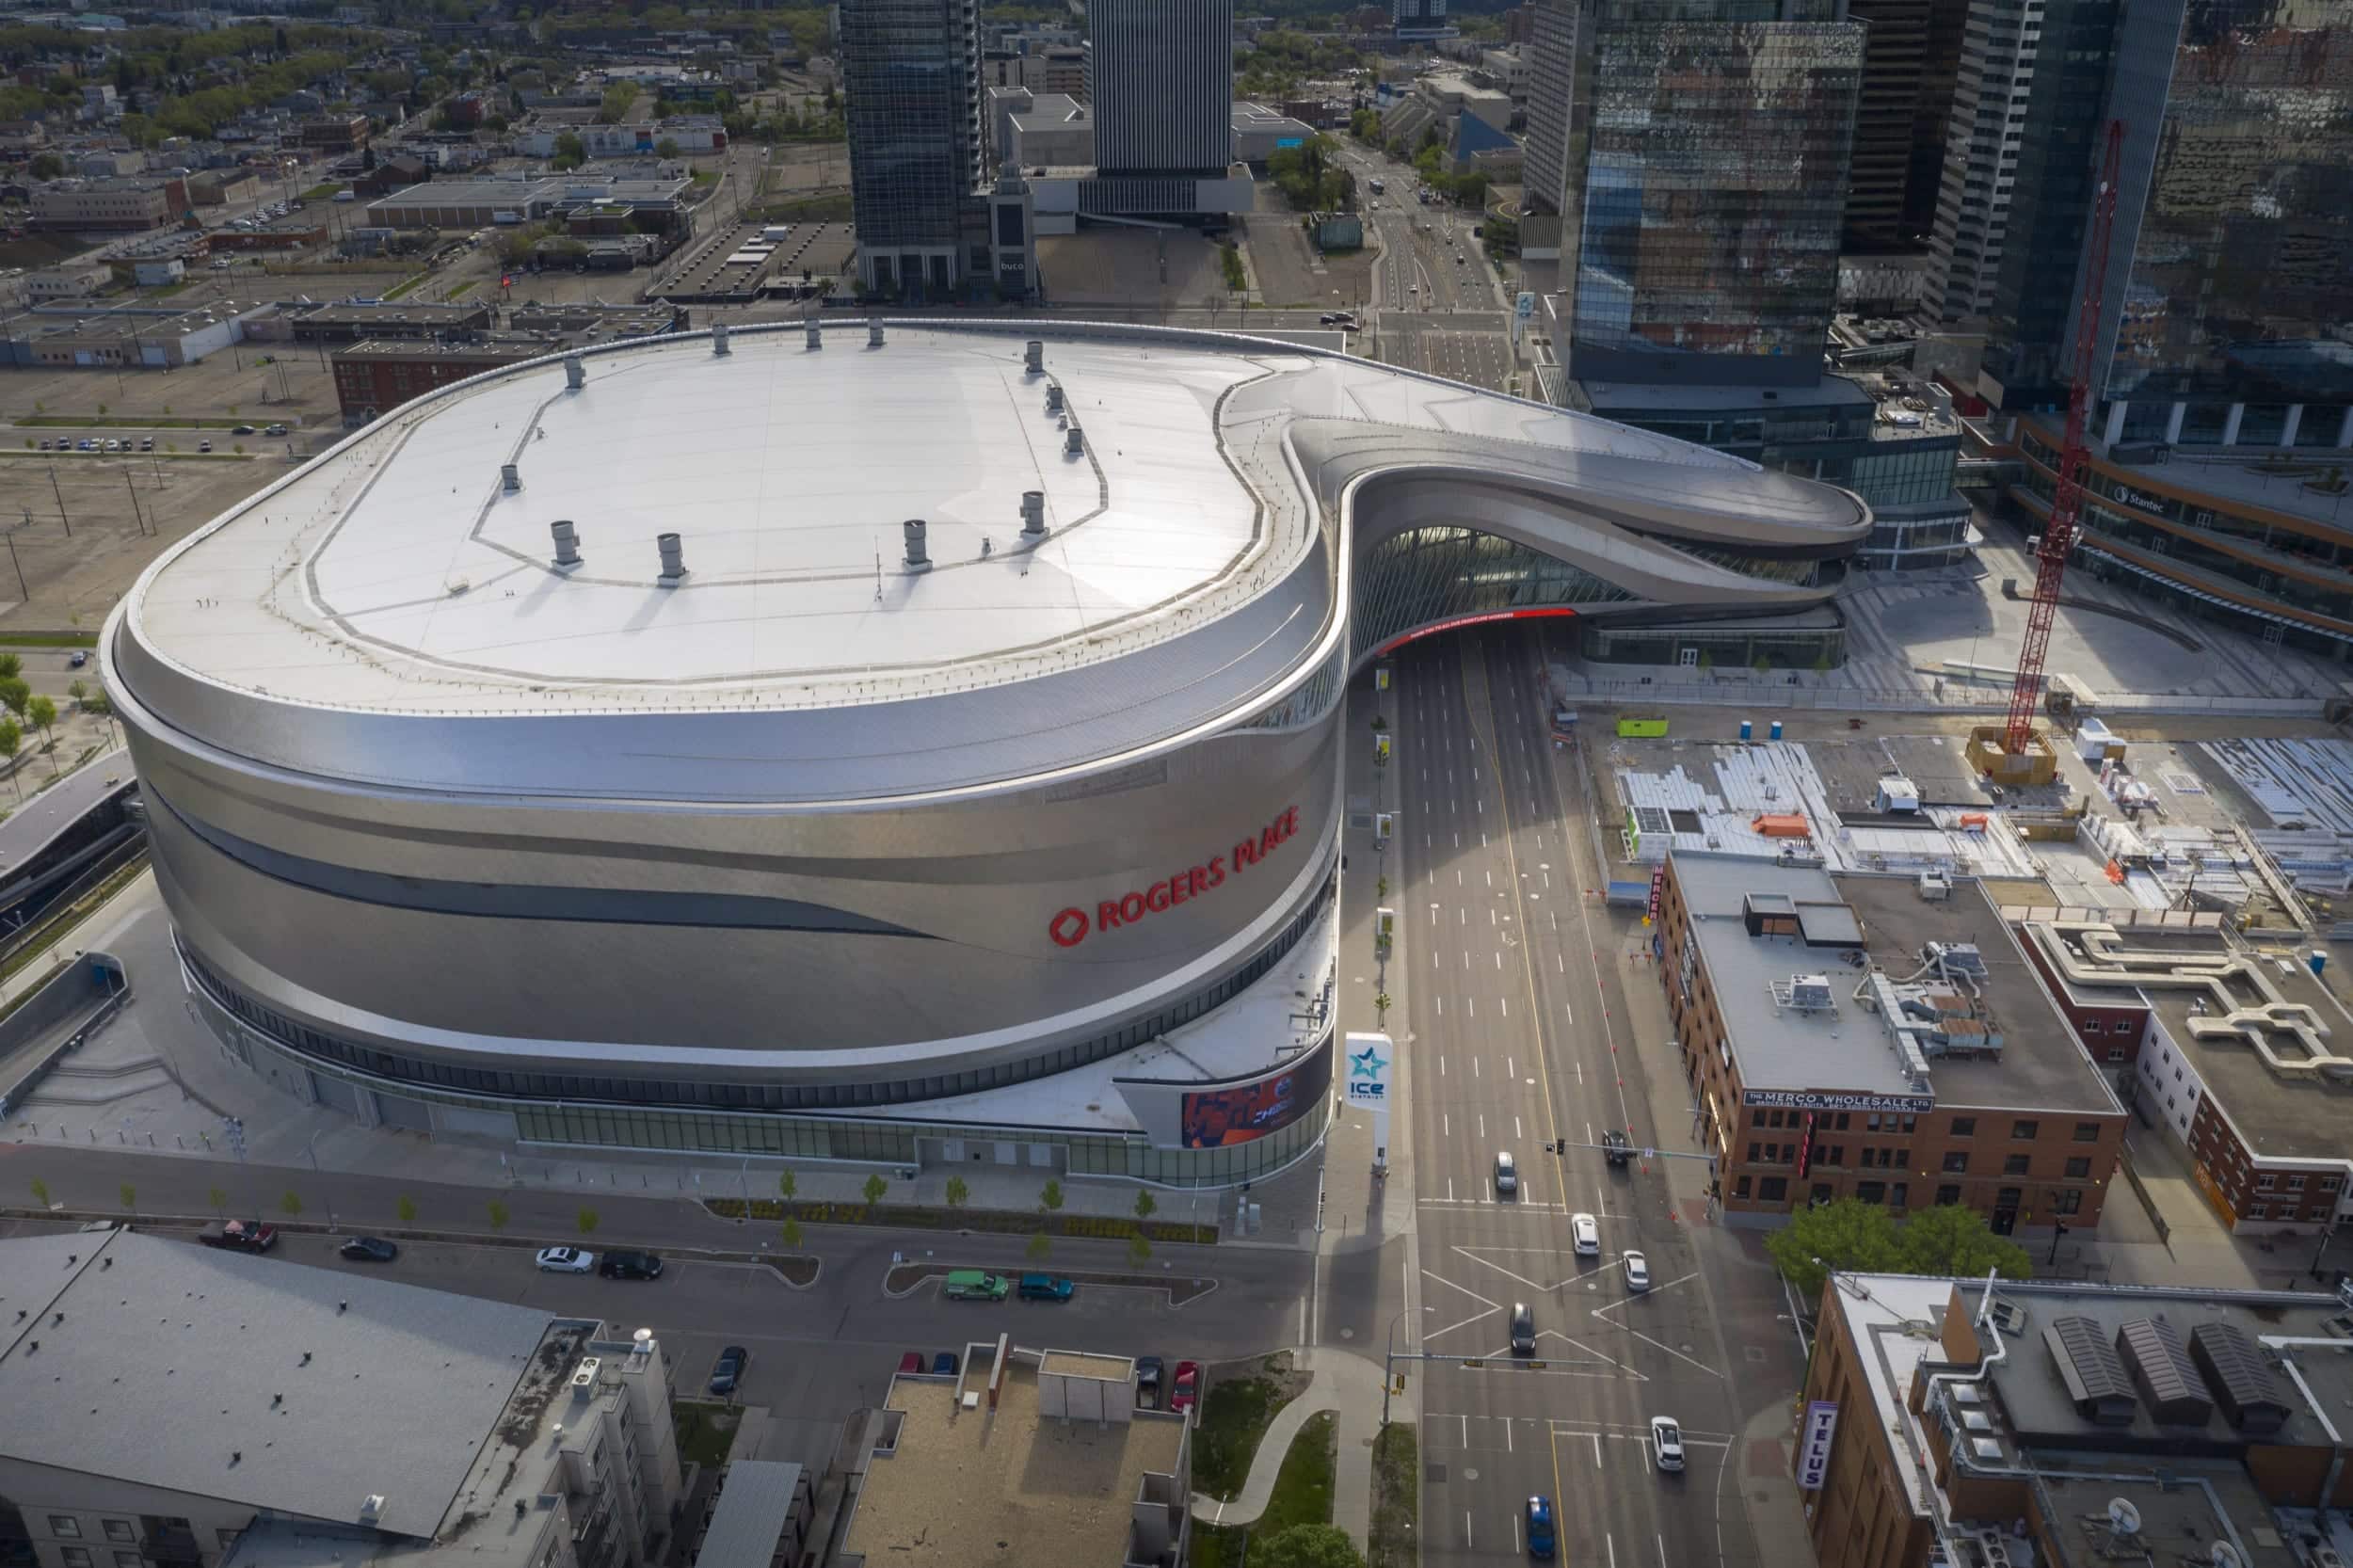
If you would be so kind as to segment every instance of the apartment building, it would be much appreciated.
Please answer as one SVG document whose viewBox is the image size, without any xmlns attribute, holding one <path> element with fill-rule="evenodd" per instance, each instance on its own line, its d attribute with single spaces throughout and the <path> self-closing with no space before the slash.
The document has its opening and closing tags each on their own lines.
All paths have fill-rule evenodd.
<svg viewBox="0 0 2353 1568">
<path fill-rule="evenodd" d="M 56 231 L 139 231 L 165 226 L 185 212 L 191 203 L 185 182 L 180 179 L 160 180 L 130 178 L 54 182 L 33 189 L 28 216 L 33 228 Z"/>
</svg>

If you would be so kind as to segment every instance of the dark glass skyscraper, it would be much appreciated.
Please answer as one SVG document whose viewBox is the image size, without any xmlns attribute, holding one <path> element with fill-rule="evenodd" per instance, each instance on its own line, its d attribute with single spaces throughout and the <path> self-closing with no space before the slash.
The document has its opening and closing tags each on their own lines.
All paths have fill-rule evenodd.
<svg viewBox="0 0 2353 1568">
<path fill-rule="evenodd" d="M 949 294 L 967 277 L 968 239 L 984 170 L 976 8 L 964 0 L 840 0 L 840 18 L 854 210 L 861 279 L 868 288 L 888 295 Z"/>
<path fill-rule="evenodd" d="M 1558 335 L 1571 377 L 1641 383 L 1812 385 L 1820 375 L 1822 344 L 1833 305 L 1849 155 L 1864 56 L 1865 28 L 1834 19 L 1835 0 L 1582 0 L 1563 144 L 1561 241 L 1564 330 Z"/>
</svg>

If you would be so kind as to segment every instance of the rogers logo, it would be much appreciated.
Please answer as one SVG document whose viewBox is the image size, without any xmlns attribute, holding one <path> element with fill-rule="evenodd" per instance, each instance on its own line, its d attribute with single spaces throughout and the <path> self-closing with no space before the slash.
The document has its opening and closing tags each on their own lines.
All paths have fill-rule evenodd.
<svg viewBox="0 0 2353 1568">
<path fill-rule="evenodd" d="M 1093 914 L 1079 906 L 1064 907 L 1048 921 L 1048 936 L 1058 947 L 1076 947 L 1094 931 L 1107 932 L 1137 923 L 1150 916 L 1180 905 L 1224 885 L 1229 878 L 1271 856 L 1274 850 L 1296 835 L 1299 827 L 1296 807 L 1278 814 L 1262 831 L 1233 845 L 1229 855 L 1221 854 L 1118 898 L 1100 901 Z"/>
</svg>

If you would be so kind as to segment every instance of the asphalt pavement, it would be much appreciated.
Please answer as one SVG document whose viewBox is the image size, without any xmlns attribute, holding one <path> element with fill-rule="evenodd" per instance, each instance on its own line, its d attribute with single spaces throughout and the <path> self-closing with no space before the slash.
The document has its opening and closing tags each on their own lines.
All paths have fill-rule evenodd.
<svg viewBox="0 0 2353 1568">
<path fill-rule="evenodd" d="M 1389 982 L 1414 1145 L 1418 1264 L 1409 1301 L 1418 1364 L 1425 1563 L 1465 1565 L 1524 1558 L 1527 1499 L 1552 1498 L 1567 1560 L 1635 1568 L 1757 1562 L 1735 1478 L 1745 1420 L 1691 1225 L 1659 1160 L 1638 1152 L 1669 1142 L 1651 1122 L 1647 1070 L 1630 1032 L 1615 959 L 1619 937 L 1584 894 L 1598 884 L 1576 756 L 1553 747 L 1539 665 L 1526 638 L 1473 634 L 1408 648 L 1384 702 L 1394 740 L 1400 887 L 1390 897 L 1399 923 Z M 1689 1466 L 1678 1476 L 1659 1472 L 1648 1448 L 1648 1421 L 1664 1414 L 1684 1427 Z M 1576 1257 L 1569 1224 L 1578 1211 L 1596 1217 L 1602 1256 Z M 1627 1132 L 1638 1157 L 1614 1170 L 1595 1144 L 1607 1128 Z M 1509 1319 L 1521 1303 L 1533 1316 L 1535 1352 L 1512 1353 Z M 1495 1157 L 1508 1150 L 1518 1162 L 1518 1192 L 1497 1194 Z M 1650 1288 L 1631 1289 L 1624 1268 L 1629 1251 L 1645 1255 Z"/>
</svg>

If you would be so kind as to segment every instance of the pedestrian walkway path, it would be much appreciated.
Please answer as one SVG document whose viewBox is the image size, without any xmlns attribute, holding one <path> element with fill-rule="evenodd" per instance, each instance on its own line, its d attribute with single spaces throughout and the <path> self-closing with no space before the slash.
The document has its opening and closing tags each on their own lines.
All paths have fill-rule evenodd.
<svg viewBox="0 0 2353 1568">
<path fill-rule="evenodd" d="M 1209 1525 L 1244 1526 L 1256 1523 L 1266 1510 L 1282 1464 L 1307 1419 L 1325 1411 L 1336 1412 L 1336 1461 L 1334 1480 L 1334 1524 L 1347 1532 L 1361 1551 L 1366 1544 L 1371 1510 L 1370 1444 L 1379 1431 L 1382 1400 L 1381 1373 L 1368 1360 L 1348 1352 L 1323 1349 L 1299 1352 L 1297 1365 L 1312 1376 L 1307 1389 L 1277 1412 L 1262 1439 L 1240 1496 L 1226 1503 L 1194 1493 L 1191 1505 L 1194 1520 Z"/>
</svg>

